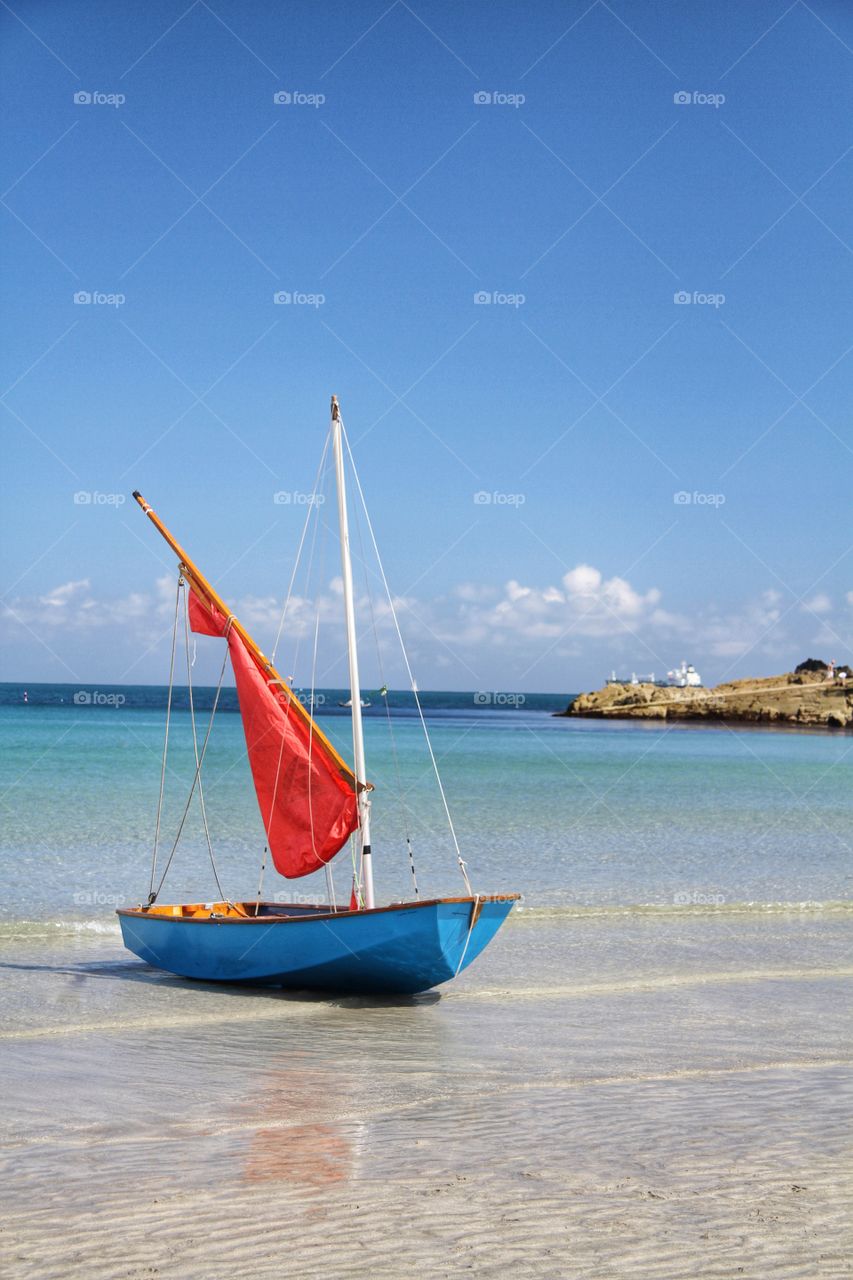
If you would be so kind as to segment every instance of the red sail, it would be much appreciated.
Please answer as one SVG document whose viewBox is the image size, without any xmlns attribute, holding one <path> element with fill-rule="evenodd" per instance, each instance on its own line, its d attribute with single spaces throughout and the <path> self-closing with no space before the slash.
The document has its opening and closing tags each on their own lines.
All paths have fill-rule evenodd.
<svg viewBox="0 0 853 1280">
<path fill-rule="evenodd" d="M 358 824 L 357 794 L 301 707 L 296 711 L 293 692 L 269 681 L 267 675 L 233 627 L 227 633 L 230 657 L 235 677 L 250 764 L 260 810 L 275 868 L 285 877 L 296 878 L 316 871 L 339 851 Z M 216 608 L 191 588 L 189 592 L 189 614 L 192 631 L 205 635 L 225 636 L 226 620 Z"/>
</svg>

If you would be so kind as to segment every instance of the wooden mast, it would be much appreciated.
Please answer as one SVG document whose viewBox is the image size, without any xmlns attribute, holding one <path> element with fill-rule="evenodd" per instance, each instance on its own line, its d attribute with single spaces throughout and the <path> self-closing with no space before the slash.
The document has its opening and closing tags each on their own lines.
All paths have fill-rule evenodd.
<svg viewBox="0 0 853 1280">
<path fill-rule="evenodd" d="M 210 583 L 204 576 L 143 497 L 139 491 L 133 491 L 133 497 L 178 558 L 181 571 L 190 582 L 194 590 L 211 604 L 226 618 L 230 617 L 232 627 L 265 673 L 268 683 L 279 685 L 289 697 L 291 707 L 307 724 L 312 725 L 312 735 L 321 741 L 325 750 L 349 785 L 358 790 L 371 790 L 372 786 L 362 776 L 357 779 L 356 775 L 343 759 L 295 694 L 287 682 L 276 670 Z"/>
</svg>

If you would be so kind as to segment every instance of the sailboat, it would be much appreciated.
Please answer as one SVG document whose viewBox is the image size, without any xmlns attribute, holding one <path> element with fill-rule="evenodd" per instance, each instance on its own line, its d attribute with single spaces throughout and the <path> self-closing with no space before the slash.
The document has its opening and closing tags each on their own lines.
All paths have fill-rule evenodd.
<svg viewBox="0 0 853 1280">
<path fill-rule="evenodd" d="M 466 891 L 462 896 L 427 899 L 414 900 L 375 904 L 370 826 L 372 784 L 367 780 L 343 445 L 352 461 L 336 396 L 332 398 L 330 434 L 336 480 L 343 591 L 352 709 L 353 765 L 346 763 L 309 711 L 139 492 L 132 496 L 178 558 L 178 578 L 162 773 L 148 902 L 117 910 L 125 946 L 148 964 L 186 978 L 218 982 L 377 995 L 419 993 L 452 979 L 484 950 L 511 911 L 519 895 L 473 893 L 427 735 L 427 741 Z M 235 679 L 250 768 L 269 852 L 277 873 L 293 880 L 325 867 L 329 884 L 331 860 L 353 839 L 358 869 L 348 909 L 340 909 L 333 901 L 311 904 L 260 900 L 233 901 L 220 894 L 220 901 L 164 904 L 158 900 L 166 872 L 155 885 L 165 779 L 180 594 L 184 592 L 187 651 L 190 632 L 224 639 Z M 184 820 L 194 793 L 198 794 L 205 831 L 210 842 L 203 797 L 202 766 L 226 667 L 225 657 L 209 725 L 200 750 L 193 721 L 195 772 Z M 403 651 L 418 709 L 418 692 Z M 167 872 L 183 826 L 183 818 L 166 868 Z"/>
</svg>

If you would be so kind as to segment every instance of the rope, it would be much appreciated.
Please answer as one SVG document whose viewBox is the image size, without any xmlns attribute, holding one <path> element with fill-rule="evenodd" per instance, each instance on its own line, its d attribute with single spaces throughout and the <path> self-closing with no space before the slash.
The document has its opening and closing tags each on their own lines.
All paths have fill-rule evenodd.
<svg viewBox="0 0 853 1280">
<path fill-rule="evenodd" d="M 352 893 L 355 897 L 357 909 L 364 909 L 364 902 L 361 880 L 361 873 L 363 858 L 358 854 L 354 837 L 351 835 L 349 840 L 351 857 L 352 877 Z"/>
<path fill-rule="evenodd" d="M 403 821 L 404 832 L 413 884 L 415 900 L 420 899 L 410 829 L 409 812 L 405 802 L 405 792 L 403 788 L 395 735 L 387 697 L 387 685 L 375 616 L 374 603 L 367 572 L 359 513 L 357 506 L 354 513 L 359 544 L 360 558 L 364 570 L 365 588 L 369 607 L 373 637 L 376 650 L 381 690 L 385 689 L 385 694 L 380 694 L 383 698 L 386 718 L 394 765 L 397 788 L 396 793 Z"/>
<path fill-rule="evenodd" d="M 453 843 L 459 868 L 469 895 L 473 892 L 467 872 L 467 866 L 462 857 L 452 818 L 430 739 L 417 688 L 411 668 L 389 586 L 387 580 L 360 481 L 344 426 L 341 421 L 341 428 L 356 485 L 364 512 L 379 570 L 387 596 L 391 613 L 417 709 Z"/>
<path fill-rule="evenodd" d="M 327 862 L 325 865 L 325 870 L 327 886 L 327 893 L 333 914 L 337 912 L 336 898 L 331 863 Z"/>
<path fill-rule="evenodd" d="M 188 694 L 193 744 L 201 817 L 214 877 L 220 900 L 225 900 L 216 865 L 208 826 L 201 773 L 201 765 L 199 757 L 194 705 L 194 698 L 192 678 L 192 669 L 195 659 L 195 649 L 193 645 L 193 657 L 191 662 L 190 655 L 189 597 L 185 592 L 185 635 Z M 225 634 L 226 641 L 231 625 L 231 617 L 226 621 Z M 223 678 L 225 668 L 223 662 Z M 226 643 L 226 657 L 228 651 Z"/>
<path fill-rule="evenodd" d="M 169 676 L 166 718 L 159 793 L 149 888 L 149 906 L 156 898 L 154 888 L 164 794 L 173 689 L 176 648 L 178 613 L 181 588 L 183 579 L 179 571 L 177 580 Z"/>
<path fill-rule="evenodd" d="M 478 909 L 481 898 L 481 895 L 477 894 L 472 905 L 470 915 L 469 925 L 464 947 L 454 973 L 454 978 L 458 975 L 463 964 L 478 913 Z"/>
<path fill-rule="evenodd" d="M 184 827 L 206 752 L 213 723 L 217 708 L 223 682 L 228 656 L 228 649 L 226 644 L 225 652 L 208 725 L 200 754 L 197 758 L 196 770 L 187 800 L 167 862 L 157 887 L 149 896 L 149 905 L 153 904 L 159 895 L 170 867 Z M 225 635 L 228 635 L 233 618 L 229 616 L 226 625 Z"/>
<path fill-rule="evenodd" d="M 276 654 L 284 626 L 286 615 L 290 602 L 297 572 L 300 564 L 303 547 L 310 520 L 317 510 L 318 506 L 316 500 L 326 460 L 331 434 L 330 432 L 326 438 L 311 497 L 298 546 L 287 594 L 284 602 L 276 636 L 271 653 L 271 661 L 275 666 Z M 316 526 L 314 536 L 316 539 Z"/>
<path fill-rule="evenodd" d="M 308 507 L 285 600 L 271 657 L 273 664 L 282 633 L 302 555 L 305 540 L 311 518 L 315 516 L 306 574 L 306 578 L 310 580 L 316 546 L 319 521 L 319 505 L 316 500 L 323 477 L 331 432 L 325 442 L 312 493 L 312 500 Z M 282 733 L 268 822 L 264 823 L 267 840 L 262 854 L 255 911 L 258 915 L 269 847 L 270 831 L 277 797 L 286 735 Z M 308 761 L 309 812 L 312 820 L 312 849 L 315 848 L 313 825 L 313 812 L 311 808 L 311 760 L 313 741 L 313 707 L 314 689 L 312 680 Z M 294 691 L 288 684 L 284 709 L 288 719 Z M 301 638 L 297 636 L 292 669 L 296 670 Z M 316 623 L 319 627 L 319 604 Z M 316 666 L 316 636 L 314 661 Z"/>
<path fill-rule="evenodd" d="M 268 852 L 268 845 L 265 845 L 262 855 L 259 879 L 258 888 L 255 906 L 255 915 L 258 916 L 266 864 L 266 856 Z"/>
</svg>

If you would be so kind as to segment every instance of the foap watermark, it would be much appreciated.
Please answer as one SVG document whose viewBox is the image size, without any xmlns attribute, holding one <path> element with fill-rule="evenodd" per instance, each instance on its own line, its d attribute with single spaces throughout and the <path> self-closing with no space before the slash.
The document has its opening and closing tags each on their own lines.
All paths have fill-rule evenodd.
<svg viewBox="0 0 853 1280">
<path fill-rule="evenodd" d="M 321 293 L 308 293 L 296 291 L 276 291 L 273 296 L 273 302 L 277 305 L 308 306 L 317 309 L 327 301 L 325 295 Z"/>
<path fill-rule="evenodd" d="M 699 291 L 688 291 L 682 290 L 674 292 L 673 299 L 674 304 L 681 305 L 711 306 L 717 308 L 725 304 L 726 300 L 725 294 L 719 293 L 707 293 Z"/>
<path fill-rule="evenodd" d="M 724 894 L 693 890 L 677 892 L 673 895 L 673 904 L 679 906 L 687 906 L 691 905 L 704 906 L 721 906 L 727 901 Z"/>
<path fill-rule="evenodd" d="M 726 503 L 726 495 L 719 493 L 704 493 L 696 491 L 678 491 L 673 494 L 673 501 L 675 505 L 686 506 L 690 505 L 697 506 L 720 507 Z"/>
<path fill-rule="evenodd" d="M 99 91 L 86 91 L 81 90 L 74 92 L 73 101 L 75 105 L 110 106 L 117 109 L 126 103 L 126 96 L 121 93 L 106 93 Z"/>
<path fill-rule="evenodd" d="M 509 93 L 502 91 L 475 91 L 473 95 L 473 103 L 478 106 L 487 105 L 509 106 L 518 109 L 526 102 L 526 96 L 522 93 Z"/>
<path fill-rule="evenodd" d="M 97 491 L 76 491 L 73 496 L 74 504 L 80 506 L 111 506 L 117 508 L 125 504 L 126 496 L 122 493 L 104 493 Z"/>
<path fill-rule="evenodd" d="M 719 93 L 707 93 L 700 91 L 682 91 L 673 93 L 673 101 L 676 106 L 693 105 L 711 106 L 718 110 L 726 101 L 726 95 Z"/>
<path fill-rule="evenodd" d="M 324 494 L 296 491 L 277 491 L 273 496 L 274 505 L 317 506 L 322 506 L 326 500 Z"/>
<path fill-rule="evenodd" d="M 474 305 L 486 305 L 509 306 L 516 308 L 524 305 L 527 296 L 522 293 L 505 293 L 498 290 L 488 291 L 481 290 L 474 293 L 473 298 Z"/>
<path fill-rule="evenodd" d="M 78 305 L 106 306 L 119 307 L 126 303 L 126 296 L 122 293 L 110 293 L 99 291 L 78 290 L 73 295 L 73 304 Z"/>
<path fill-rule="evenodd" d="M 126 502 L 126 495 L 120 492 L 112 493 L 97 491 L 76 491 L 73 496 L 73 504 L 80 506 L 101 506 L 118 508 Z"/>
<path fill-rule="evenodd" d="M 122 895 L 111 892 L 104 892 L 96 890 L 77 891 L 73 895 L 73 902 L 79 906 L 121 907 L 127 899 Z"/>
<path fill-rule="evenodd" d="M 519 493 L 508 493 L 497 491 L 477 491 L 472 495 L 473 503 L 477 505 L 488 505 L 520 507 L 526 503 L 526 495 Z"/>
<path fill-rule="evenodd" d="M 305 707 L 308 709 L 323 707 L 327 701 L 326 695 L 322 693 L 299 691 L 294 693 L 295 698 Z"/>
<path fill-rule="evenodd" d="M 473 694 L 473 703 L 478 706 L 513 707 L 522 707 L 526 701 L 526 696 L 521 693 L 490 691 L 479 691 Z"/>
<path fill-rule="evenodd" d="M 126 696 L 120 693 L 107 693 L 96 690 L 87 690 L 83 689 L 75 692 L 72 699 L 74 706 L 106 706 L 118 708 L 126 704 Z"/>
<path fill-rule="evenodd" d="M 318 901 L 317 893 L 311 894 L 296 890 L 286 889 L 288 890 L 279 890 L 274 893 L 272 899 L 275 903 L 280 904 L 284 903 L 296 905 L 315 906 L 324 906 L 328 904 Z"/>
<path fill-rule="evenodd" d="M 275 105 L 285 105 L 308 106 L 318 108 L 325 104 L 326 96 L 322 93 L 307 93 L 296 90 L 290 91 L 281 90 L 273 93 L 273 101 Z"/>
</svg>

